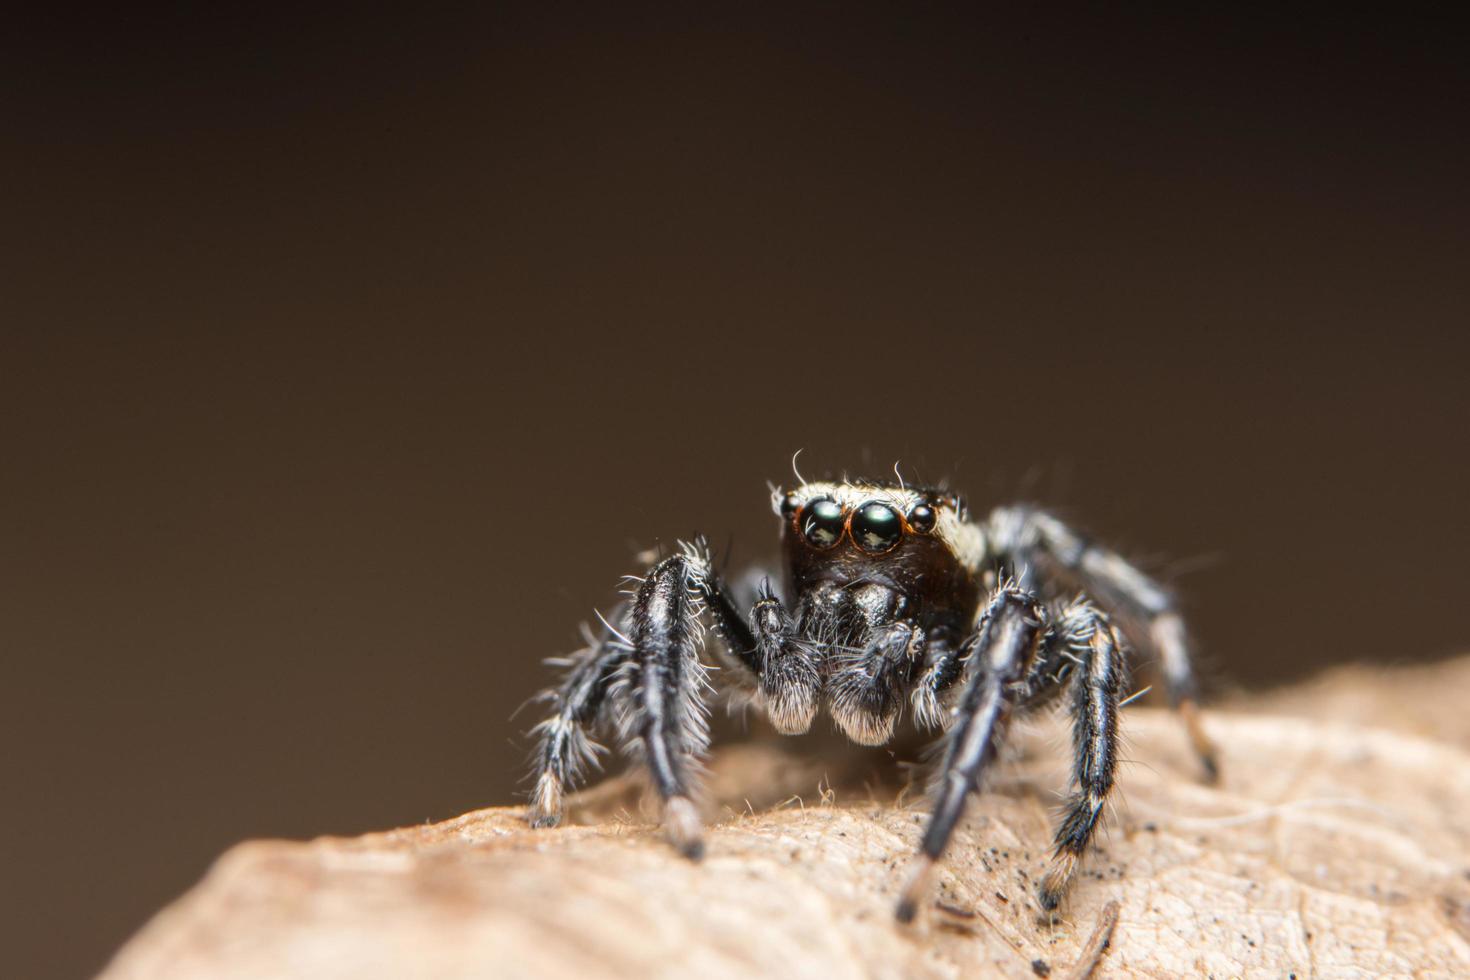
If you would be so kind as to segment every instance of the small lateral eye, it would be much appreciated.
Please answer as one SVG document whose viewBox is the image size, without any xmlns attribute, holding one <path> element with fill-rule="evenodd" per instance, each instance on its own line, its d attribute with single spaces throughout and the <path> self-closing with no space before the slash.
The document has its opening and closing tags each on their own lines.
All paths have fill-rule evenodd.
<svg viewBox="0 0 1470 980">
<path fill-rule="evenodd" d="M 933 508 L 926 504 L 919 504 L 910 511 L 907 518 L 908 523 L 913 529 L 922 533 L 927 533 L 934 528 L 936 521 L 936 514 Z"/>
<path fill-rule="evenodd" d="M 817 548 L 829 548 L 837 544 L 842 534 L 844 522 L 844 514 L 842 509 L 834 500 L 822 498 L 808 502 L 802 510 L 800 521 L 801 530 L 807 541 Z"/>
<path fill-rule="evenodd" d="M 885 504 L 873 502 L 861 507 L 853 517 L 851 529 L 854 540 L 862 550 L 873 553 L 885 552 L 895 546 L 903 536 L 902 523 L 897 512 Z"/>
<path fill-rule="evenodd" d="M 782 517 L 789 518 L 796 512 L 799 500 L 796 494 L 789 492 L 782 496 L 779 506 L 779 511 Z"/>
</svg>

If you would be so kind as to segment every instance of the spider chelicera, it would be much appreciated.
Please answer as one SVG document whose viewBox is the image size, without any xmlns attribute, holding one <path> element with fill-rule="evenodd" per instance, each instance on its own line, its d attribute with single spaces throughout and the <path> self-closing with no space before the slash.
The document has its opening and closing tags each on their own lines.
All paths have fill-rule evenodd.
<svg viewBox="0 0 1470 980">
<path fill-rule="evenodd" d="M 704 616 L 721 642 L 712 645 L 728 679 L 785 735 L 806 732 L 821 709 L 854 742 L 877 746 L 890 740 L 906 703 L 918 725 L 945 733 L 930 818 L 896 911 L 899 920 L 911 921 L 972 792 L 995 755 L 1008 717 L 1070 689 L 1075 758 L 1072 791 L 1056 831 L 1053 858 L 1037 889 L 1040 906 L 1050 913 L 1063 898 L 1113 786 L 1127 637 L 1158 656 L 1169 701 L 1180 712 L 1208 778 L 1217 775 L 1215 750 L 1199 725 L 1195 674 L 1183 624 L 1170 593 L 1116 553 L 1092 543 L 1046 512 L 1025 506 L 998 508 L 983 520 L 971 520 L 961 499 L 948 491 L 875 481 L 813 481 L 773 493 L 784 555 L 784 592 L 762 582 L 746 617 L 718 573 L 702 538 L 655 563 L 584 651 L 562 662 L 566 678 L 548 696 L 554 713 L 539 725 L 530 820 L 538 828 L 559 822 L 564 795 L 600 751 L 589 732 L 609 728 L 625 751 L 645 766 L 661 802 L 670 841 L 691 859 L 703 854 L 702 830 L 694 798 L 697 761 L 707 748 L 707 668 L 701 661 Z"/>
</svg>

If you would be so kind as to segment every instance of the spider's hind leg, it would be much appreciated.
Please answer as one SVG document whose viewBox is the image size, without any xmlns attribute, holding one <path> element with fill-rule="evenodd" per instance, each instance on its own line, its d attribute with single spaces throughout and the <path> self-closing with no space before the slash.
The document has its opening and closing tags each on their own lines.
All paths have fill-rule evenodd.
<svg viewBox="0 0 1470 980">
<path fill-rule="evenodd" d="M 1030 577 L 1036 574 L 1038 564 L 1053 566 L 1129 625 L 1138 624 L 1141 643 L 1157 650 L 1168 700 L 1181 718 L 1207 782 L 1219 780 L 1218 749 L 1206 733 L 1200 719 L 1199 692 L 1194 653 L 1174 596 L 1170 591 L 1113 550 L 1091 541 L 1055 516 L 1033 507 L 1000 508 L 989 517 L 988 528 L 999 549 Z"/>
<path fill-rule="evenodd" d="M 1150 630 L 1152 641 L 1160 651 L 1168 700 L 1183 722 L 1192 746 L 1209 782 L 1218 782 L 1220 774 L 1217 746 L 1205 731 L 1200 717 L 1198 683 L 1186 631 L 1181 617 L 1172 609 L 1152 618 Z"/>
<path fill-rule="evenodd" d="M 610 686 L 617 671 L 627 660 L 629 649 L 620 642 L 611 628 L 605 628 L 600 636 L 588 635 L 588 647 L 565 662 L 551 661 L 568 668 L 563 682 L 543 696 L 555 705 L 553 713 L 533 729 L 538 741 L 532 761 L 536 780 L 532 793 L 529 820 L 534 828 L 556 826 L 561 820 L 565 793 L 577 783 L 602 750 L 587 734 L 587 728 L 599 720 L 607 703 Z"/>
</svg>

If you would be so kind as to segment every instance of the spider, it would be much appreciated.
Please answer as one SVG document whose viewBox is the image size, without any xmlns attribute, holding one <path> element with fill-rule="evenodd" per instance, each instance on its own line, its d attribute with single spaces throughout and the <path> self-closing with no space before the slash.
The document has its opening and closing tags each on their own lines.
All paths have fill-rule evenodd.
<svg viewBox="0 0 1470 980">
<path fill-rule="evenodd" d="M 962 499 L 946 490 L 908 486 L 902 481 L 804 481 L 790 490 L 772 489 L 772 503 L 781 525 L 785 599 L 764 579 L 744 617 L 702 537 L 684 545 L 634 580 L 629 597 L 580 654 L 554 663 L 567 669 L 560 687 L 546 693 L 554 712 L 537 727 L 530 823 L 540 828 L 560 821 L 563 795 L 602 750 L 588 735 L 593 726 L 611 727 L 627 754 L 644 765 L 661 802 L 665 833 L 682 854 L 697 860 L 703 853 L 702 828 L 694 802 L 700 760 L 708 745 L 708 669 L 701 660 L 705 616 L 721 642 L 712 645 L 728 679 L 784 734 L 806 733 L 821 708 L 852 742 L 878 746 L 890 740 L 906 703 L 919 726 L 943 732 L 942 752 L 932 792 L 932 812 L 895 912 L 899 921 L 911 922 L 967 803 L 993 759 L 1010 717 L 1070 688 L 1075 760 L 1071 791 L 1055 834 L 1052 859 L 1038 886 L 1038 904 L 1050 914 L 1062 900 L 1113 787 L 1127 636 L 1158 654 L 1169 701 L 1179 711 L 1208 780 L 1218 776 L 1215 750 L 1199 723 L 1195 674 L 1183 624 L 1170 593 L 1113 551 L 1094 544 L 1049 513 L 1029 506 L 1004 507 L 973 521 Z"/>
</svg>

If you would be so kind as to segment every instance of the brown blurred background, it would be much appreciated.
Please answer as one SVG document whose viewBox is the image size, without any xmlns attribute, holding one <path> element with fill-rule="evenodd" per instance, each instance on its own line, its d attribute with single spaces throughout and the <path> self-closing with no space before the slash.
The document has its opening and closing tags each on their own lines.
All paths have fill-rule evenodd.
<svg viewBox="0 0 1470 980">
<path fill-rule="evenodd" d="M 357 832 L 513 800 L 532 713 L 509 716 L 545 678 L 540 658 L 575 647 L 577 623 L 608 598 L 638 549 L 701 530 L 753 561 L 773 550 L 765 481 L 786 479 L 793 450 L 808 473 L 849 468 L 953 480 L 979 506 L 1025 495 L 1060 507 L 1182 588 L 1216 685 L 1262 686 L 1344 660 L 1409 661 L 1465 649 L 1467 261 L 1465 39 L 1436 22 L 1127 21 L 1026 14 L 969 16 L 833 7 L 765 14 L 605 13 L 121 12 L 24 15 L 4 35 L 0 353 L 0 707 L 4 955 L 10 976 L 84 975 L 234 840 Z"/>
</svg>

